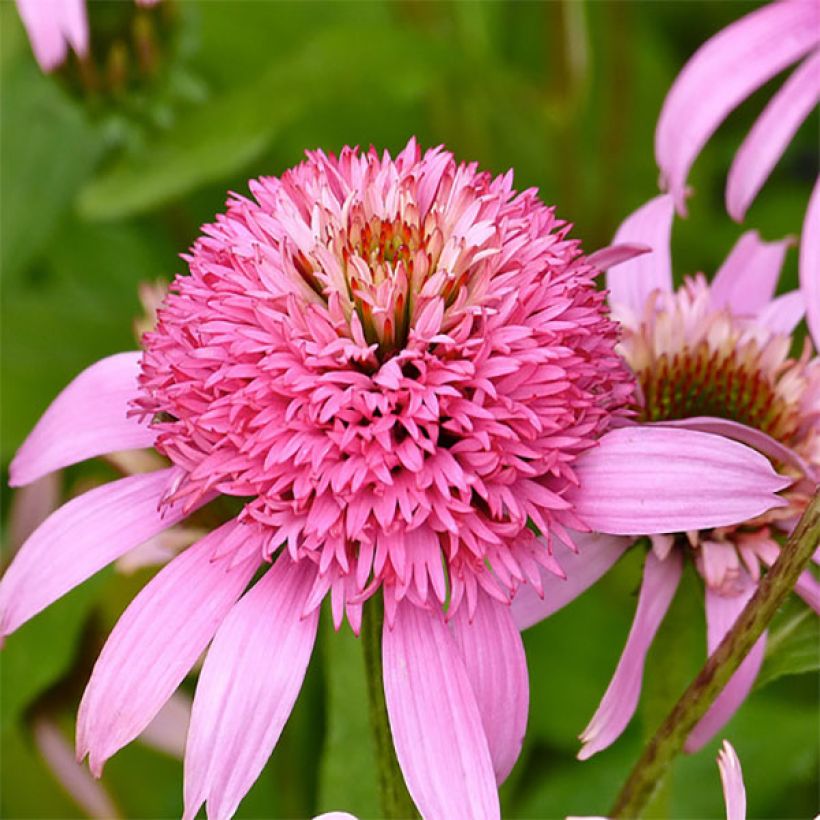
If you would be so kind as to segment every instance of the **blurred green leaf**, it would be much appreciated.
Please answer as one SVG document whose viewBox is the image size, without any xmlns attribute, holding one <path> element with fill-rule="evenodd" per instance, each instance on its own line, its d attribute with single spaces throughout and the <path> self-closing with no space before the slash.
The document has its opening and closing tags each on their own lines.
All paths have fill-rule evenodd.
<svg viewBox="0 0 820 820">
<path fill-rule="evenodd" d="M 114 219 L 146 210 L 239 170 L 257 157 L 277 134 L 289 125 L 303 110 L 354 90 L 380 99 L 380 105 L 418 95 L 434 80 L 447 52 L 408 31 L 385 28 L 337 28 L 321 32 L 258 78 L 194 111 L 142 152 L 125 156 L 86 187 L 80 197 L 80 212 L 89 219 Z M 401 75 L 390 73 L 398 53 L 404 55 Z"/>
<path fill-rule="evenodd" d="M 346 625 L 336 634 L 328 617 L 323 621 L 325 654 L 327 675 L 326 688 L 328 725 L 322 757 L 319 791 L 319 811 L 345 810 L 361 818 L 379 816 L 380 809 L 377 791 L 377 774 L 371 729 L 368 717 L 368 699 L 362 643 Z"/>
<path fill-rule="evenodd" d="M 758 689 L 783 676 L 820 671 L 820 624 L 813 610 L 796 598 L 787 603 L 769 628 L 765 659 L 756 683 Z"/>
</svg>

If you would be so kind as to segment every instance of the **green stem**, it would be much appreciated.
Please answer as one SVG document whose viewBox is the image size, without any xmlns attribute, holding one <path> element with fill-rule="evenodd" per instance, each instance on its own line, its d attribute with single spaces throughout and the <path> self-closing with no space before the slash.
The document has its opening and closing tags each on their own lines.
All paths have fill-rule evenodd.
<svg viewBox="0 0 820 820">
<path fill-rule="evenodd" d="M 375 742 L 380 795 L 383 815 L 390 820 L 401 820 L 418 817 L 415 807 L 406 789 L 402 773 L 395 755 L 386 707 L 383 685 L 383 672 L 381 648 L 384 617 L 383 604 L 380 596 L 374 596 L 364 606 L 361 636 L 363 640 L 370 720 Z"/>
<path fill-rule="evenodd" d="M 730 630 L 648 743 L 621 790 L 609 814 L 610 818 L 632 818 L 641 816 L 670 764 L 681 751 L 690 732 L 707 711 L 763 632 L 795 584 L 798 577 L 810 560 L 820 540 L 820 493 L 817 493 L 776 561 L 760 583 L 754 595 Z"/>
</svg>

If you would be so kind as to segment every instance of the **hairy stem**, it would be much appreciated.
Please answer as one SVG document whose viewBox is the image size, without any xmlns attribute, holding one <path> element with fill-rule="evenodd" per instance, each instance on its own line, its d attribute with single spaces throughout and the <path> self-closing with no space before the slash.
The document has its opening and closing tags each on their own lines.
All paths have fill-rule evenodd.
<svg viewBox="0 0 820 820">
<path fill-rule="evenodd" d="M 418 817 L 415 807 L 406 789 L 403 777 L 394 751 L 384 695 L 381 645 L 384 619 L 383 604 L 380 596 L 374 596 L 364 606 L 361 637 L 363 641 L 371 727 L 374 735 L 380 794 L 383 815 L 390 820 L 404 820 Z"/>
<path fill-rule="evenodd" d="M 759 584 L 756 592 L 725 637 L 650 740 L 621 790 L 609 814 L 611 818 L 638 818 L 645 809 L 655 789 L 662 781 L 668 767 L 682 749 L 688 735 L 709 708 L 758 639 L 794 586 L 799 576 L 810 560 L 820 540 L 820 493 L 817 493 L 776 561 Z"/>
</svg>

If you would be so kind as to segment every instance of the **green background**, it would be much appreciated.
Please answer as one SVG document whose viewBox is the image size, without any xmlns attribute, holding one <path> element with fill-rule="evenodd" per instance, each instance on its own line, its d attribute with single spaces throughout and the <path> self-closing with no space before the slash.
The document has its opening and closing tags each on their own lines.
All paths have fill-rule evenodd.
<svg viewBox="0 0 820 820">
<path fill-rule="evenodd" d="M 513 167 L 519 189 L 536 185 L 591 251 L 607 243 L 619 221 L 658 190 L 651 138 L 665 91 L 697 44 L 756 5 L 739 2 L 294 3 L 233 0 L 176 3 L 157 31 L 163 54 L 154 80 L 135 78 L 124 94 L 87 96 L 70 70 L 51 78 L 39 73 L 12 2 L 0 3 L 0 264 L 2 268 L 2 459 L 4 466 L 52 397 L 81 369 L 104 355 L 135 347 L 131 322 L 140 312 L 135 286 L 183 270 L 179 256 L 224 203 L 227 190 L 247 193 L 247 178 L 280 173 L 300 160 L 306 147 L 336 151 L 347 143 L 398 150 L 415 134 L 424 147 L 444 143 L 457 155 L 498 173 Z M 640 576 L 640 554 L 636 549 L 587 595 L 526 634 L 531 686 L 531 712 L 524 752 L 502 793 L 505 817 L 556 817 L 605 813 L 647 734 L 698 669 L 706 650 L 701 588 L 691 569 L 651 654 L 640 711 L 619 743 L 583 765 L 575 760 L 577 739 L 605 689 L 629 628 Z M 47 709 L 72 737 L 76 705 L 97 647 L 149 572 L 126 578 L 108 570 L 11 636 L 0 659 L 2 736 L 0 812 L 4 818 L 82 816 L 36 755 L 30 739 L 31 718 Z M 324 624 L 303 693 L 269 765 L 238 813 L 245 817 L 309 817 L 321 810 L 344 809 L 366 817 L 378 815 L 359 643 Z M 763 681 L 724 733 L 735 744 L 745 769 L 750 817 L 811 817 L 818 810 L 817 628 L 804 609 L 792 601 L 774 624 L 778 636 Z M 675 274 L 714 271 L 742 230 L 723 213 L 723 186 L 729 161 L 777 80 L 736 110 L 693 168 L 690 217 L 674 228 Z M 108 763 L 103 782 L 128 818 L 175 817 L 181 810 L 181 763 L 134 743 Z M 817 162 L 817 119 L 804 126 L 746 219 L 769 240 L 798 232 Z M 652 813 L 686 818 L 723 816 L 714 742 L 696 756 L 680 760 Z M 130 3 L 91 4 L 90 17 L 101 44 L 133 12 Z M 66 470 L 64 492 L 107 476 L 98 464 Z M 790 252 L 780 290 L 796 283 L 796 250 Z"/>
</svg>

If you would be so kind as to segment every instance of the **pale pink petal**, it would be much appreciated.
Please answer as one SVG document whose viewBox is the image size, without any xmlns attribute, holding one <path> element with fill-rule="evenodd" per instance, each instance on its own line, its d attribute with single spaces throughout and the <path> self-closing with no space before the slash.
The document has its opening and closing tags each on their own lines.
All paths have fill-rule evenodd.
<svg viewBox="0 0 820 820">
<path fill-rule="evenodd" d="M 87 817 L 102 820 L 114 820 L 122 816 L 104 786 L 90 774 L 86 768 L 76 760 L 70 743 L 63 735 L 55 721 L 44 718 L 39 718 L 34 721 L 32 729 L 33 739 L 39 753 L 45 761 L 61 785 Z"/>
<path fill-rule="evenodd" d="M 48 473 L 31 484 L 17 490 L 13 495 L 9 512 L 9 532 L 8 543 L 9 553 L 13 555 L 37 527 L 60 505 L 61 477 L 59 473 Z"/>
<path fill-rule="evenodd" d="M 607 272 L 606 282 L 610 304 L 625 305 L 639 314 L 643 311 L 647 296 L 655 290 L 672 291 L 672 275 L 670 241 L 674 209 L 672 198 L 667 195 L 661 195 L 649 201 L 625 219 L 618 229 L 613 240 L 613 245 L 636 243 L 650 247 L 651 252 L 619 265 L 617 270 Z"/>
<path fill-rule="evenodd" d="M 805 570 L 799 577 L 795 585 L 795 592 L 818 614 L 820 614 L 820 583 L 809 570 Z"/>
<path fill-rule="evenodd" d="M 232 609 L 217 632 L 204 664 L 195 694 L 185 758 L 185 818 L 193 818 L 205 800 L 209 818 L 227 818 L 233 815 L 242 799 L 259 775 L 275 746 L 299 693 L 315 641 L 319 612 L 317 608 L 307 615 L 302 615 L 316 575 L 315 566 L 308 561 L 294 563 L 287 554 L 282 554 L 262 578 Z"/>
<path fill-rule="evenodd" d="M 608 432 L 599 441 L 599 446 L 580 456 L 575 466 L 579 485 L 566 495 L 581 520 L 595 531 L 619 535 L 669 533 L 737 524 L 785 503 L 774 493 L 790 484 L 790 480 L 775 473 L 768 459 L 750 448 L 720 436 L 690 430 L 648 426 L 632 426 Z"/>
<path fill-rule="evenodd" d="M 209 534 L 172 561 L 155 576 L 134 599 L 125 611 L 109 637 L 96 663 L 79 709 L 76 750 L 81 758 L 88 754 L 91 770 L 99 775 L 106 760 L 143 731 L 183 680 L 253 576 L 261 558 L 261 545 L 242 561 L 233 561 L 235 553 L 252 534 L 252 528 L 231 521 Z M 217 561 L 213 557 L 217 548 L 225 556 Z M 228 541 L 236 542 L 233 548 L 226 547 Z"/>
<path fill-rule="evenodd" d="M 67 40 L 62 29 L 62 10 L 59 0 L 16 0 L 18 11 L 29 38 L 34 55 L 43 72 L 48 72 L 56 68 L 65 60 L 67 53 Z"/>
<path fill-rule="evenodd" d="M 743 220 L 747 210 L 800 126 L 809 115 L 820 99 L 820 50 L 803 62 L 792 74 L 769 102 L 744 140 L 734 159 L 728 175 L 726 194 L 726 207 L 729 214 L 738 222 Z"/>
<path fill-rule="evenodd" d="M 800 287 L 805 299 L 807 310 L 807 323 L 816 349 L 820 349 L 820 227 L 820 178 L 818 178 L 809 201 L 802 229 L 799 262 L 799 271 Z"/>
<path fill-rule="evenodd" d="M 622 733 L 634 714 L 640 694 L 646 657 L 656 633 L 674 597 L 682 573 L 682 560 L 679 551 L 674 551 L 664 560 L 659 560 L 651 550 L 647 555 L 636 614 L 624 649 L 614 675 L 597 711 L 580 737 L 584 745 L 578 754 L 578 759 L 585 760 L 612 744 Z"/>
<path fill-rule="evenodd" d="M 27 484 L 47 473 L 92 457 L 116 450 L 149 447 L 157 435 L 146 425 L 127 415 L 129 401 L 136 396 L 140 354 L 135 352 L 114 355 L 93 364 L 74 379 L 58 396 L 45 412 L 18 451 L 9 468 L 11 487 Z"/>
<path fill-rule="evenodd" d="M 500 818 L 500 810 L 493 765 L 478 705 L 466 670 L 455 642 L 446 625 L 440 611 L 428 612 L 405 600 L 397 604 L 393 626 L 385 625 L 383 637 L 383 656 L 385 697 L 395 749 L 410 794 L 423 817 L 437 820 L 458 817 Z"/>
<path fill-rule="evenodd" d="M 697 751 L 722 729 L 748 695 L 760 669 L 765 651 L 766 637 L 764 632 L 704 716 L 691 732 L 685 744 L 685 750 L 690 753 Z M 737 583 L 738 594 L 732 595 L 720 595 L 707 585 L 705 595 L 708 651 L 711 656 L 756 590 L 756 585 L 746 573 L 742 571 Z"/>
<path fill-rule="evenodd" d="M 764 242 L 756 231 L 750 231 L 743 234 L 734 246 L 718 271 L 711 286 L 711 300 L 714 308 L 726 308 L 736 315 L 751 316 L 763 309 L 772 299 L 787 250 L 792 241 L 788 239 L 775 242 Z"/>
<path fill-rule="evenodd" d="M 541 570 L 542 597 L 531 584 L 521 584 L 511 604 L 513 618 L 517 627 L 522 630 L 534 625 L 560 609 L 585 591 L 605 574 L 616 562 L 632 542 L 627 538 L 596 533 L 571 532 L 571 537 L 579 552 L 574 552 L 557 539 L 553 539 L 553 554 L 566 576 L 561 578 L 545 569 Z"/>
<path fill-rule="evenodd" d="M 355 816 L 346 812 L 333 811 L 331 812 L 324 813 L 313 818 L 313 820 L 357 820 L 359 819 Z"/>
<path fill-rule="evenodd" d="M 142 744 L 182 761 L 186 743 L 186 739 L 190 721 L 192 701 L 189 695 L 179 691 L 174 693 L 162 707 L 157 714 L 140 734 L 138 739 Z"/>
<path fill-rule="evenodd" d="M 587 257 L 586 262 L 603 271 L 624 263 L 644 254 L 652 252 L 652 248 L 646 245 L 637 243 L 624 243 L 617 245 L 611 245 L 600 249 L 592 253 Z"/>
<path fill-rule="evenodd" d="M 63 34 L 78 56 L 84 56 L 88 53 L 89 33 L 86 8 L 86 0 L 57 0 L 61 8 Z"/>
<path fill-rule="evenodd" d="M 513 621 L 509 606 L 489 597 L 485 592 L 479 591 L 474 614 L 471 620 L 466 606 L 459 606 L 450 624 L 478 705 L 498 784 L 505 780 L 520 755 L 527 723 L 529 696 L 527 663 L 521 636 Z"/>
<path fill-rule="evenodd" d="M 174 477 L 175 467 L 157 472 L 128 477 L 93 489 L 63 505 L 44 521 L 20 549 L 0 582 L 0 635 L 8 635 L 43 609 L 135 546 L 185 517 L 190 511 L 183 512 L 181 506 L 159 513 L 158 502 Z"/>
<path fill-rule="evenodd" d="M 708 417 L 704 416 L 658 422 L 657 426 L 682 428 L 715 434 L 732 439 L 753 448 L 775 460 L 795 467 L 812 480 L 815 474 L 814 468 L 795 451 L 758 429 L 730 420 L 717 417 Z"/>
<path fill-rule="evenodd" d="M 746 820 L 746 797 L 742 771 L 739 759 L 733 747 L 728 741 L 724 739 L 722 748 L 718 753 L 717 760 L 723 789 L 727 820 Z"/>
<path fill-rule="evenodd" d="M 685 214 L 686 180 L 691 166 L 704 145 L 727 115 L 740 103 L 771 78 L 812 50 L 820 39 L 820 6 L 813 0 L 786 0 L 765 5 L 725 28 L 701 46 L 680 72 L 666 98 L 658 122 L 655 137 L 656 159 L 661 170 L 663 187 L 672 192 L 678 211 Z"/>
<path fill-rule="evenodd" d="M 758 312 L 755 319 L 757 323 L 776 333 L 787 335 L 791 335 L 805 314 L 806 310 L 805 296 L 799 290 L 795 290 L 773 299 Z"/>
</svg>

